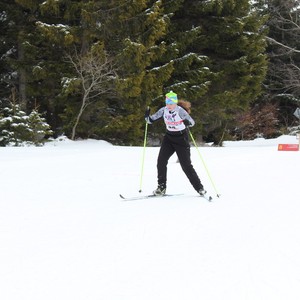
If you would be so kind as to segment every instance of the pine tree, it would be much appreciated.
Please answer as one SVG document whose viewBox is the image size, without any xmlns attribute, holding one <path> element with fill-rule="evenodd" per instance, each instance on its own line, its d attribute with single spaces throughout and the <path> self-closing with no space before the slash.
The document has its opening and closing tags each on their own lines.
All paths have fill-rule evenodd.
<svg viewBox="0 0 300 300">
<path fill-rule="evenodd" d="M 113 93 L 106 93 L 96 98 L 82 113 L 76 131 L 78 137 L 93 137 L 128 143 L 140 143 L 143 137 L 144 122 L 143 117 L 145 108 L 149 105 L 153 107 L 161 104 L 164 93 L 172 89 L 178 93 L 181 98 L 186 98 L 193 103 L 193 114 L 198 124 L 202 123 L 207 134 L 217 132 L 229 121 L 236 112 L 246 107 L 260 93 L 260 83 L 265 71 L 266 62 L 264 54 L 264 32 L 260 30 L 264 19 L 251 11 L 246 0 L 238 1 L 148 0 L 140 0 L 129 2 L 118 0 L 92 0 L 88 1 L 72 0 L 49 1 L 25 0 L 12 1 L 2 0 L 0 25 L 3 30 L 5 42 L 0 45 L 1 57 L 1 94 L 2 105 L 6 107 L 11 88 L 16 86 L 22 108 L 27 114 L 38 105 L 42 111 L 47 111 L 46 119 L 58 134 L 64 132 L 71 136 L 82 102 L 83 91 L 78 84 L 79 77 L 65 54 L 78 53 L 83 56 L 99 43 L 103 45 L 103 49 L 118 67 Z"/>
<path fill-rule="evenodd" d="M 162 95 L 164 83 L 168 80 L 173 69 L 173 62 L 162 63 L 160 59 L 166 50 L 166 46 L 163 39 L 166 34 L 168 25 L 169 18 L 164 13 L 161 1 L 149 1 L 141 0 L 128 3 L 124 6 L 124 1 L 102 1 L 103 8 L 101 12 L 103 24 L 103 37 L 105 41 L 106 49 L 115 56 L 118 67 L 117 72 L 118 76 L 117 93 L 116 97 L 108 104 L 114 113 L 110 117 L 109 121 L 102 132 L 108 136 L 112 136 L 117 140 L 127 142 L 139 143 L 142 139 L 143 135 L 144 123 L 143 115 L 146 108 L 153 100 Z"/>
<path fill-rule="evenodd" d="M 34 144 L 36 146 L 40 146 L 44 144 L 45 137 L 48 136 L 48 137 L 52 135 L 54 133 L 53 132 L 50 128 L 50 126 L 37 110 L 34 110 L 29 114 L 28 119 L 28 125 L 30 129 L 28 140 Z"/>
<path fill-rule="evenodd" d="M 28 0 L 10 1 L 6 0 L 1 2 L 5 17 L 0 24 L 5 28 L 4 33 L 5 45 L 1 49 L 3 59 L 2 62 L 4 66 L 3 72 L 1 76 L 1 83 L 4 88 L 3 99 L 8 98 L 12 87 L 17 89 L 17 97 L 22 109 L 27 113 L 38 105 L 43 111 L 47 111 L 47 118 L 54 128 L 61 126 L 58 115 L 61 105 L 57 102 L 61 91 L 61 78 L 68 69 L 67 65 L 63 61 L 63 52 L 62 43 L 55 44 L 43 35 L 38 25 L 50 23 L 57 21 L 57 11 L 52 11 L 55 15 L 48 15 L 43 9 L 50 3 L 59 3 L 55 1 L 46 1 L 42 2 L 37 0 Z"/>
<path fill-rule="evenodd" d="M 25 144 L 33 144 L 39 146 L 44 143 L 44 139 L 46 135 L 51 136 L 52 132 L 49 125 L 43 117 L 34 109 L 28 116 L 24 111 L 21 110 L 20 105 L 16 104 L 11 104 L 10 107 L 3 108 L 0 112 L 0 146 L 21 146 Z"/>
<path fill-rule="evenodd" d="M 192 101 L 198 99 L 207 92 L 209 85 L 209 79 L 211 75 L 211 71 L 207 68 L 209 57 L 201 53 L 201 49 L 199 46 L 199 40 L 201 36 L 201 24 L 198 19 L 198 16 L 191 7 L 195 1 L 177 1 L 171 6 L 168 2 L 170 1 L 165 1 L 166 11 L 171 15 L 170 26 L 166 39 L 168 46 L 168 50 L 164 58 L 168 61 L 173 61 L 174 69 L 170 78 L 165 87 L 165 91 L 172 90 L 176 91 L 179 95 Z"/>
<path fill-rule="evenodd" d="M 76 83 L 76 72 L 72 69 L 72 65 L 65 60 L 65 53 L 71 53 L 76 49 L 77 53 L 84 55 L 99 41 L 103 43 L 105 51 L 115 59 L 119 66 L 118 72 L 119 82 L 114 96 L 107 94 L 86 109 L 78 127 L 78 135 L 84 137 L 95 134 L 99 137 L 108 137 L 121 140 L 126 136 L 128 141 L 139 140 L 142 136 L 142 130 L 144 122 L 142 118 L 143 111 L 152 99 L 162 94 L 163 82 L 169 78 L 172 68 L 172 63 L 161 64 L 158 59 L 165 50 L 165 45 L 161 40 L 166 32 L 167 18 L 163 13 L 160 1 L 136 1 L 125 6 L 123 1 L 80 1 L 72 0 L 53 1 L 21 0 L 16 3 L 5 1 L 5 10 L 9 16 L 5 26 L 10 23 L 15 24 L 13 29 L 14 35 L 11 41 L 13 48 L 18 49 L 15 56 L 10 56 L 7 65 L 12 74 L 16 73 L 19 77 L 10 85 L 18 87 L 21 106 L 28 111 L 37 105 L 48 112 L 47 117 L 55 128 L 61 125 L 69 134 L 80 108 L 82 92 L 75 86 L 72 92 L 65 93 L 63 84 L 71 79 Z"/>
<path fill-rule="evenodd" d="M 25 112 L 21 110 L 19 105 L 12 105 L 11 109 L 7 107 L 3 109 L 2 114 L 3 115 L 0 121 L 0 140 L 1 146 L 11 145 L 14 146 L 20 146 L 25 141 L 29 139 L 30 130 L 28 124 L 28 117 Z"/>
<path fill-rule="evenodd" d="M 176 0 L 174 1 L 163 1 L 163 5 L 165 9 L 165 13 L 170 17 L 169 28 L 165 40 L 167 46 L 167 50 L 164 54 L 163 59 L 166 62 L 172 62 L 173 66 L 173 70 L 169 80 L 165 83 L 164 88 L 165 93 L 171 90 L 177 93 L 180 99 L 186 99 L 192 103 L 192 114 L 196 121 L 196 126 L 194 130 L 202 131 L 202 127 L 198 117 L 203 111 L 204 102 L 202 102 L 203 97 L 208 91 L 210 86 L 213 73 L 209 68 L 209 57 L 202 52 L 199 46 L 199 40 L 202 32 L 201 21 L 198 14 L 193 11 L 193 6 L 196 1 L 184 0 Z M 201 110 L 198 109 L 201 105 Z M 161 103 L 162 98 L 160 98 Z"/>
<path fill-rule="evenodd" d="M 195 119 L 203 124 L 205 133 L 207 138 L 211 137 L 213 141 L 217 142 L 222 134 L 223 128 L 234 119 L 235 114 L 242 109 L 247 109 L 249 105 L 261 92 L 261 85 L 267 69 L 267 60 L 264 54 L 265 46 L 265 32 L 261 30 L 266 19 L 252 11 L 248 0 L 232 1 L 203 1 L 185 0 L 180 11 L 176 12 L 172 20 L 175 24 L 174 30 L 182 39 L 176 36 L 180 57 L 193 57 L 193 62 L 190 66 L 186 63 L 173 74 L 174 85 L 181 80 L 185 83 L 181 85 L 183 94 L 187 93 L 188 99 L 192 102 L 197 114 Z M 188 79 L 190 72 L 193 76 Z M 189 94 L 185 86 L 191 91 Z"/>
<path fill-rule="evenodd" d="M 34 70 L 34 75 L 41 88 L 35 87 L 34 91 L 41 91 L 34 96 L 38 99 L 37 103 L 42 111 L 47 110 L 47 120 L 49 120 L 51 127 L 55 129 L 56 135 L 64 133 L 65 129 L 73 121 L 65 117 L 65 111 L 71 111 L 73 119 L 78 104 L 80 100 L 80 96 L 76 92 L 70 97 L 64 93 L 64 84 L 68 78 L 74 78 L 76 75 L 71 64 L 66 57 L 66 53 L 69 53 L 71 48 L 75 47 L 76 43 L 81 47 L 80 41 L 81 41 L 80 35 L 81 9 L 84 4 L 82 1 L 44 1 L 39 7 L 40 17 L 36 24 L 37 39 L 40 51 L 40 62 L 35 65 Z"/>
<path fill-rule="evenodd" d="M 283 128 L 294 125 L 298 121 L 293 115 L 293 113 L 300 103 L 300 82 L 299 78 L 300 74 L 299 70 L 300 68 L 300 43 L 299 41 L 300 29 L 299 11 L 300 13 L 299 1 L 295 0 L 271 0 L 267 1 L 259 1 L 257 9 L 270 16 L 267 23 L 268 29 L 268 45 L 267 52 L 269 59 L 269 66 L 266 79 L 264 83 L 264 93 L 261 98 L 266 105 L 273 104 L 278 106 L 279 112 L 280 123 Z"/>
<path fill-rule="evenodd" d="M 11 1 L 5 0 L 1 2 L 3 18 L 1 23 L 3 27 L 3 37 L 5 41 L 1 48 L 2 53 L 4 54 L 3 61 L 5 72 L 2 76 L 2 82 L 6 84 L 6 91 L 5 95 L 9 94 L 12 87 L 16 87 L 21 108 L 26 111 L 29 105 L 30 97 L 30 84 L 32 81 L 31 73 L 32 59 L 36 52 L 32 44 L 32 40 L 34 40 L 36 14 L 38 7 L 38 0 L 27 0 Z"/>
</svg>

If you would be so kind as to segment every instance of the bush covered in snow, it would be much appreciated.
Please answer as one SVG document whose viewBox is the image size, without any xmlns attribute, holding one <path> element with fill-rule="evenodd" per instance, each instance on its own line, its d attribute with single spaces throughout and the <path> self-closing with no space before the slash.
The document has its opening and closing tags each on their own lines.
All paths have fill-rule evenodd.
<svg viewBox="0 0 300 300">
<path fill-rule="evenodd" d="M 38 146 L 42 145 L 44 143 L 44 139 L 46 135 L 52 135 L 52 130 L 51 132 L 50 127 L 45 120 L 35 109 L 28 115 L 20 109 L 19 105 L 11 105 L 11 107 L 7 107 L 3 108 L 0 112 L 0 146 L 20 146 L 28 144 L 32 144 Z"/>
</svg>

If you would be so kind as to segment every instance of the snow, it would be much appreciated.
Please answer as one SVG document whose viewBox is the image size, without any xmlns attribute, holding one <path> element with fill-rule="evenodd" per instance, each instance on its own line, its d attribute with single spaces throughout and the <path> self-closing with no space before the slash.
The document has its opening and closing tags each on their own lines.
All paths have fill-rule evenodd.
<svg viewBox="0 0 300 300">
<path fill-rule="evenodd" d="M 55 28 L 60 30 L 66 34 L 70 34 L 69 27 L 68 25 L 60 24 L 49 24 L 39 21 L 37 21 L 36 24 L 37 25 L 41 27 L 50 28 Z M 46 4 L 46 2 L 43 3 Z"/>
<path fill-rule="evenodd" d="M 266 300 L 295 300 L 300 298 L 300 225 L 299 152 L 276 151 L 278 143 L 299 143 L 295 136 L 284 136 L 277 139 L 234 142 L 226 142 L 224 147 L 200 147 L 199 149 L 217 189 L 221 196 L 210 203 L 196 195 L 180 168 L 175 156 L 170 159 L 168 170 L 168 193 L 184 193 L 184 196 L 151 199 L 136 201 L 121 201 L 119 193 L 129 196 L 139 195 L 142 148 L 114 146 L 106 142 L 90 140 L 74 142 L 66 139 L 58 139 L 42 147 L 0 148 L 0 180 L 1 184 L 0 211 L 0 292 L 2 300 L 84 300 L 154 300 L 200 300 Z M 141 194 L 149 194 L 156 186 L 156 160 L 159 148 L 147 147 Z M 212 186 L 196 150 L 192 147 L 192 161 L 208 192 L 214 196 L 216 192 Z"/>
</svg>

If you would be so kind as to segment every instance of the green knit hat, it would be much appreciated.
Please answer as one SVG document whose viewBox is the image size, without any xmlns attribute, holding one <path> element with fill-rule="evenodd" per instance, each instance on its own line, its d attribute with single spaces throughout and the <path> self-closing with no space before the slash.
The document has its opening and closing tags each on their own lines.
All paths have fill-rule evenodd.
<svg viewBox="0 0 300 300">
<path fill-rule="evenodd" d="M 177 104 L 178 102 L 177 94 L 172 91 L 168 92 L 165 96 L 166 96 L 165 102 L 166 100 L 166 104 Z"/>
</svg>

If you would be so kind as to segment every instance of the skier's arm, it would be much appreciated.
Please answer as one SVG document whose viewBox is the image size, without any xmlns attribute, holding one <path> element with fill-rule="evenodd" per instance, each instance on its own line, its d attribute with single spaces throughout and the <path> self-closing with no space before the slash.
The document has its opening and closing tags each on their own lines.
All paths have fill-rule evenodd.
<svg viewBox="0 0 300 300">
<path fill-rule="evenodd" d="M 151 124 L 161 118 L 162 118 L 164 110 L 164 107 L 163 107 L 160 109 L 155 113 L 151 115 L 150 114 L 150 108 L 147 109 L 145 115 L 145 119 L 148 124 Z"/>
<path fill-rule="evenodd" d="M 188 127 L 193 127 L 195 125 L 195 121 L 193 119 L 184 109 L 180 107 L 179 111 L 179 115 L 182 120 L 183 118 L 184 124 Z"/>
</svg>

